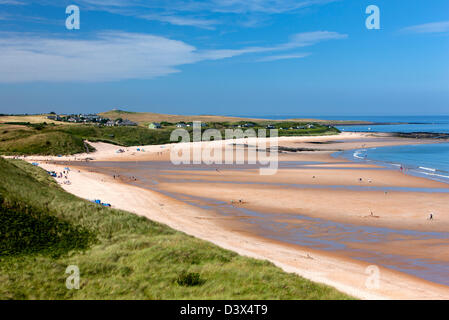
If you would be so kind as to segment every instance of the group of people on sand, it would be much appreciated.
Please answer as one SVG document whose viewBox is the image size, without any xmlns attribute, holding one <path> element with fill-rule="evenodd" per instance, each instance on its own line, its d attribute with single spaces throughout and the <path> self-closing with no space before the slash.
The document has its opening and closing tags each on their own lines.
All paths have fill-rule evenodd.
<svg viewBox="0 0 449 320">
<path fill-rule="evenodd" d="M 71 183 L 69 179 L 68 180 L 68 175 L 70 171 L 68 170 L 63 170 L 62 172 L 56 173 L 56 178 L 63 179 L 64 179 L 63 184 L 70 185 Z"/>
</svg>

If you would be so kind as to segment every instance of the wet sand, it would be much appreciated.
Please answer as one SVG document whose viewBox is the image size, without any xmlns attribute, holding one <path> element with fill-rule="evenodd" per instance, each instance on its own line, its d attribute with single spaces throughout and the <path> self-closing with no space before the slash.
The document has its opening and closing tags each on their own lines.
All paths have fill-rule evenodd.
<svg viewBox="0 0 449 320">
<path fill-rule="evenodd" d="M 145 147 L 145 152 L 137 153 L 133 147 L 123 154 L 116 154 L 111 150 L 91 155 L 97 161 L 60 164 L 73 168 L 70 178 L 72 185 L 62 185 L 68 191 L 88 199 L 97 198 L 110 203 L 115 207 L 127 210 L 166 224 L 174 228 L 243 254 L 272 261 L 287 271 L 295 272 L 312 280 L 328 284 L 357 297 L 368 299 L 449 299 L 449 188 L 447 184 L 405 174 L 370 164 L 355 163 L 330 156 L 334 151 L 373 146 L 418 143 L 412 140 L 346 134 L 336 137 L 289 138 L 281 142 L 281 146 L 314 148 L 326 151 L 280 153 L 281 164 L 277 174 L 272 176 L 260 176 L 255 166 L 174 166 L 167 162 L 168 152 L 159 146 Z M 374 264 L 380 269 L 380 282 L 377 288 L 366 287 L 368 275 L 366 268 Z M 59 168 L 54 164 L 43 164 L 46 168 Z M 434 220 L 428 220 L 429 211 L 434 214 Z M 251 143 L 246 139 L 241 147 Z M 100 143 L 97 148 L 108 148 Z"/>
</svg>

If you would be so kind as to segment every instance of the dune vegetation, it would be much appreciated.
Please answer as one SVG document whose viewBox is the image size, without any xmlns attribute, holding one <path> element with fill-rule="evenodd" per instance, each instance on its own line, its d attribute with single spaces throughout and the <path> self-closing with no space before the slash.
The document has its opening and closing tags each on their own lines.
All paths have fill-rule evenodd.
<svg viewBox="0 0 449 320">
<path fill-rule="evenodd" d="M 349 297 L 328 286 L 317 284 L 293 274 L 286 273 L 269 262 L 244 257 L 146 219 L 127 212 L 104 207 L 67 193 L 43 170 L 20 160 L 7 160 L 0 157 L 0 299 L 351 299 Z M 80 271 L 80 289 L 66 289 L 66 267 L 76 265 Z"/>
<path fill-rule="evenodd" d="M 0 122 L 0 154 L 7 155 L 67 155 L 95 151 L 86 141 L 97 142 L 104 142 L 126 147 L 133 146 L 165 144 L 171 143 L 170 135 L 176 128 L 176 122 L 162 122 L 162 129 L 152 130 L 145 126 L 116 126 L 112 127 L 89 124 L 48 123 L 44 122 L 39 123 L 18 121 L 14 122 Z M 278 136 L 331 135 L 339 133 L 338 129 L 320 124 L 315 124 L 310 128 L 306 127 L 306 123 L 287 121 L 273 123 L 273 128 L 278 129 Z M 239 129 L 246 130 L 250 128 L 256 129 L 264 129 L 272 122 L 266 121 L 257 122 L 241 121 L 235 122 L 207 122 L 203 130 L 211 128 L 220 130 L 223 138 L 225 129 Z M 192 126 L 184 128 L 192 134 Z M 14 120 L 21 120 L 17 115 Z M 244 127 L 250 123 L 252 127 Z M 29 120 L 30 116 L 23 118 Z"/>
</svg>

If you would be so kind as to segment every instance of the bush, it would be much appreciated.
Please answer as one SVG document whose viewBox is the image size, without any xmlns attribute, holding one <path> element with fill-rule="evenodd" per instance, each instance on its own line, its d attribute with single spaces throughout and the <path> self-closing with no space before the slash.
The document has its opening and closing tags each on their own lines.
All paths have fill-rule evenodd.
<svg viewBox="0 0 449 320">
<path fill-rule="evenodd" d="M 183 271 L 178 277 L 176 281 L 178 285 L 185 286 L 196 286 L 200 285 L 205 282 L 200 278 L 200 274 L 195 272 L 189 272 Z"/>
</svg>

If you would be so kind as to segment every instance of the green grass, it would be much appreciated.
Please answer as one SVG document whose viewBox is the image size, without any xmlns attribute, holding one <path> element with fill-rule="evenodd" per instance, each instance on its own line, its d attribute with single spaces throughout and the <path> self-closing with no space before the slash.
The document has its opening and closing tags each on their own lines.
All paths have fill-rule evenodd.
<svg viewBox="0 0 449 320">
<path fill-rule="evenodd" d="M 57 129 L 60 131 L 70 135 L 79 137 L 94 142 L 98 141 L 107 142 L 123 146 L 152 145 L 170 143 L 170 135 L 172 130 L 165 129 L 159 130 L 153 130 L 143 127 L 99 127 L 91 125 L 79 125 L 73 126 L 64 126 Z"/>
<path fill-rule="evenodd" d="M 0 232 L 1 247 L 0 262 L 0 299 L 346 299 L 351 298 L 332 288 L 311 282 L 296 275 L 286 273 L 269 262 L 243 257 L 204 241 L 191 237 L 162 225 L 124 211 L 102 207 L 64 192 L 43 170 L 18 160 L 5 160 L 0 158 Z M 80 290 L 68 290 L 65 286 L 66 277 L 65 270 L 70 265 L 78 265 L 81 277 Z"/>
<path fill-rule="evenodd" d="M 25 155 L 36 154 L 45 155 L 72 154 L 85 152 L 86 148 L 82 137 L 78 136 L 59 130 L 60 126 L 39 124 L 2 124 L 0 127 L 0 154 L 9 155 Z M 90 151 L 94 150 L 92 147 L 88 146 Z"/>
</svg>

